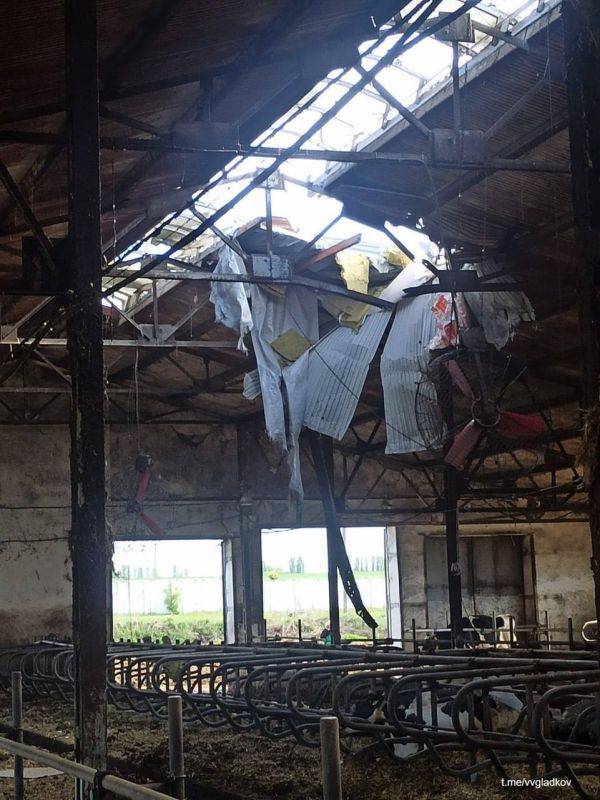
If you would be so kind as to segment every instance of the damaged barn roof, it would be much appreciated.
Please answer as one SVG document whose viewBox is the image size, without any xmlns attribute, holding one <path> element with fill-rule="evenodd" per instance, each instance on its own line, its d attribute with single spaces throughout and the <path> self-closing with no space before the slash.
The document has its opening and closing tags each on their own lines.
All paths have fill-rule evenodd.
<svg viewBox="0 0 600 800">
<path fill-rule="evenodd" d="M 296 34 L 289 30 L 293 75 L 303 62 L 301 49 L 315 59 L 315 27 L 328 25 L 349 44 L 331 55 L 345 66 L 333 72 L 319 58 L 314 61 L 322 75 L 302 71 L 292 80 L 282 68 L 284 44 L 278 43 L 257 61 L 249 40 L 240 61 L 231 53 L 241 35 L 241 17 L 260 12 L 240 4 L 233 45 L 223 15 L 222 48 L 230 47 L 210 81 L 210 91 L 190 73 L 155 75 L 140 63 L 115 95 L 105 91 L 110 113 L 104 115 L 104 231 L 107 263 L 105 309 L 109 410 L 115 419 L 130 419 L 133 401 L 138 419 L 241 421 L 261 415 L 260 405 L 241 398 L 243 377 L 256 369 L 256 341 L 247 354 L 238 349 L 238 335 L 217 324 L 209 298 L 211 276 L 224 245 L 251 255 L 278 255 L 288 247 L 306 263 L 296 288 L 325 297 L 318 312 L 322 348 L 334 345 L 342 312 L 335 309 L 335 295 L 348 300 L 348 290 L 334 256 L 338 242 L 371 258 L 367 291 L 380 290 L 388 279 L 375 262 L 396 237 L 419 257 L 430 238 L 447 246 L 455 262 L 480 264 L 491 254 L 499 268 L 516 274 L 535 308 L 539 328 L 520 331 L 510 350 L 527 361 L 534 392 L 551 417 L 550 431 L 540 435 L 536 453 L 518 452 L 522 467 L 515 466 L 510 449 L 489 446 L 466 504 L 486 487 L 507 493 L 506 481 L 520 490 L 538 474 L 543 488 L 550 482 L 550 455 L 560 482 L 573 467 L 580 420 L 575 406 L 578 366 L 568 363 L 569 391 L 544 377 L 556 367 L 543 362 L 559 346 L 566 351 L 573 318 L 567 314 L 557 326 L 550 316 L 568 305 L 568 287 L 560 274 L 573 257 L 568 235 L 554 233 L 551 247 L 534 221 L 539 217 L 549 226 L 570 212 L 567 173 L 507 172 L 506 159 L 522 158 L 561 165 L 568 160 L 557 4 L 508 0 L 471 9 L 475 40 L 459 46 L 464 122 L 471 130 L 492 130 L 494 168 L 468 163 L 441 168 L 423 158 L 423 127 L 441 129 L 453 124 L 448 73 L 453 48 L 446 42 L 429 39 L 395 53 L 401 21 L 390 6 L 375 22 L 381 40 L 374 40 L 370 4 L 301 4 Z M 394 421 L 377 366 L 400 357 L 382 335 L 359 388 L 338 386 L 355 418 L 337 448 L 346 458 L 372 459 L 401 476 L 443 468 L 439 453 L 417 458 L 403 450 L 381 423 L 385 405 L 394 432 L 417 438 L 405 419 Z M 33 153 L 45 135 L 58 135 L 60 116 L 52 116 L 41 106 L 23 106 L 23 120 L 0 118 L 0 142 L 12 172 L 26 183 L 28 170 L 38 171 Z M 61 387 L 46 409 L 41 397 L 27 409 L 41 420 L 64 416 L 67 397 L 64 347 L 44 342 L 31 363 L 31 379 L 48 391 Z M 142 85 L 153 100 L 167 96 L 177 81 L 203 90 L 202 112 L 194 105 L 192 127 L 184 113 L 167 121 L 160 135 L 130 127 L 133 121 L 158 126 L 149 97 L 126 122 L 127 104 Z M 49 186 L 35 195 L 35 208 L 52 234 L 64 232 L 64 209 L 59 208 L 60 139 L 46 138 L 44 157 L 53 163 L 42 171 Z M 3 342 L 6 349 L 32 331 L 44 311 L 42 299 L 17 297 L 3 308 Z M 13 208 L 5 217 L 4 276 L 7 286 L 19 273 L 19 236 L 25 225 Z M 290 15 L 272 16 L 266 14 L 254 23 L 264 42 L 272 25 L 291 23 Z M 551 265 L 556 280 L 527 279 L 533 257 Z M 532 411 L 531 398 L 512 388 L 507 400 L 513 413 Z M 31 131 L 31 143 L 8 142 L 17 122 Z M 216 146 L 196 147 L 198 132 L 218 137 Z M 276 86 L 265 102 L 261 69 Z M 242 63 L 249 72 L 241 80 L 226 77 Z M 413 230 L 383 230 L 387 221 L 411 225 Z M 220 147 L 234 127 L 241 133 L 229 146 Z M 314 426 L 322 408 L 315 383 Z M 406 123 L 406 106 L 422 125 Z M 459 2 L 444 2 L 438 10 L 461 8 Z M 273 219 L 275 231 L 271 240 L 264 218 Z M 302 152 L 280 151 L 296 142 Z M 297 337 L 283 347 L 302 347 Z M 367 305 L 383 305 L 372 296 Z M 53 337 L 65 336 L 59 325 Z M 351 359 L 358 372 L 365 366 Z"/>
</svg>

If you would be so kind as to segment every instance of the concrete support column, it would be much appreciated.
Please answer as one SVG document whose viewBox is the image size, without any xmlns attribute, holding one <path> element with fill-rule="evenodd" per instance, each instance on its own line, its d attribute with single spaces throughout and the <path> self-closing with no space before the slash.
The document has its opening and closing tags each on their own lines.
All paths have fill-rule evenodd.
<svg viewBox="0 0 600 800">
<path fill-rule="evenodd" d="M 238 618 L 241 612 L 241 603 L 236 604 L 236 597 L 234 575 L 234 547 L 235 541 L 231 539 L 224 539 L 222 542 L 222 565 L 223 599 L 224 635 L 224 639 L 227 644 L 234 644 L 236 641 L 236 618 Z"/>
<path fill-rule="evenodd" d="M 384 534 L 384 554 L 386 589 L 386 598 L 388 633 L 389 637 L 395 639 L 401 639 L 403 634 L 402 605 L 398 534 L 398 529 L 394 527 L 386 527 Z"/>
<path fill-rule="evenodd" d="M 426 588 L 425 537 L 419 534 L 415 527 L 401 525 L 396 528 L 397 534 L 398 559 L 400 568 L 401 604 L 401 612 L 403 623 L 408 636 L 414 618 L 417 627 L 427 627 L 429 623 Z"/>
<path fill-rule="evenodd" d="M 242 580 L 241 592 L 243 599 L 243 629 L 239 633 L 240 640 L 250 644 L 258 640 L 264 635 L 263 614 L 262 557 L 262 542 L 261 529 L 257 521 L 251 501 L 242 500 L 240 504 L 240 523 L 241 569 L 234 570 L 234 574 L 237 578 Z"/>
</svg>

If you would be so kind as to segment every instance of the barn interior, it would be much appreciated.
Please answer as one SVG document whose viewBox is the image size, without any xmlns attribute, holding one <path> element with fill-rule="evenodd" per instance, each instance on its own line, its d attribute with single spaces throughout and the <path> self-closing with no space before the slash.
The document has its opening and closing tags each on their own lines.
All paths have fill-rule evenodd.
<svg viewBox="0 0 600 800">
<path fill-rule="evenodd" d="M 250 800 L 425 797 L 455 793 L 493 797 L 547 787 L 554 797 L 596 797 L 600 772 L 600 680 L 597 621 L 600 617 L 600 320 L 596 297 L 600 239 L 600 8 L 595 0 L 133 0 L 126 4 L 105 0 L 24 1 L 4 11 L 0 66 L 0 505 L 0 797 Z M 166 560 L 176 550 L 193 570 L 199 541 L 219 550 L 211 585 L 219 623 L 178 634 L 118 627 L 119 547 L 155 545 Z M 271 570 L 264 551 L 268 539 L 285 533 L 298 543 L 288 572 L 304 573 L 304 559 L 323 559 L 324 617 L 300 613 L 291 589 L 305 580 L 305 593 L 321 591 L 312 577 Z M 380 575 L 381 609 L 374 610 L 364 563 L 348 543 L 381 539 L 372 570 Z M 272 626 L 274 582 L 288 622 Z M 165 614 L 181 604 L 173 571 Z"/>
</svg>

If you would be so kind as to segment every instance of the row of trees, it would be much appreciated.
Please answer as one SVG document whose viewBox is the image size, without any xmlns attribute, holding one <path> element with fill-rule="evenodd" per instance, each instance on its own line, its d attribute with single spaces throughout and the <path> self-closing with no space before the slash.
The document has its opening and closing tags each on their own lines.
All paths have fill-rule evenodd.
<svg viewBox="0 0 600 800">
<path fill-rule="evenodd" d="M 369 559 L 368 557 L 362 558 L 355 558 L 354 565 L 354 570 L 358 572 L 380 572 L 384 570 L 384 556 L 371 556 Z"/>
<path fill-rule="evenodd" d="M 161 577 L 167 577 L 164 575 L 159 575 L 158 571 L 156 567 L 132 567 L 129 565 L 123 565 L 121 569 L 114 574 L 125 579 L 155 579 Z M 188 577 L 188 569 L 179 567 L 174 565 L 172 569 L 172 577 Z"/>
<path fill-rule="evenodd" d="M 369 556 L 371 557 L 355 558 L 353 566 L 356 572 L 382 572 L 384 569 L 384 556 Z M 300 556 L 294 557 L 289 558 L 288 567 L 289 574 L 303 574 L 305 571 L 304 559 Z M 281 574 L 282 570 L 277 567 L 270 566 L 265 564 L 262 572 L 270 576 Z"/>
</svg>

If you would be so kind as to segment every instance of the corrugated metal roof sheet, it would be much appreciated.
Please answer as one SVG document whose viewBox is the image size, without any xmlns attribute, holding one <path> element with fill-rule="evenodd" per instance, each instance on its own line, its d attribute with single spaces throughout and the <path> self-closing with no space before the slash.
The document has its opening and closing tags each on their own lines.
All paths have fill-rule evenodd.
<svg viewBox="0 0 600 800">
<path fill-rule="evenodd" d="M 351 422 L 371 363 L 390 319 L 391 312 L 384 311 L 368 315 L 358 333 L 348 328 L 338 328 L 311 349 L 309 357 L 309 373 L 310 377 L 304 423 L 311 429 L 339 440 L 343 437 Z"/>
<path fill-rule="evenodd" d="M 422 376 L 429 355 L 428 346 L 435 332 L 435 319 L 431 309 L 433 296 L 425 295 L 401 301 L 397 308 L 381 359 L 381 374 L 384 396 L 384 402 L 387 437 L 386 453 L 402 453 L 413 452 L 427 449 L 418 427 L 416 413 L 417 388 Z"/>
</svg>

